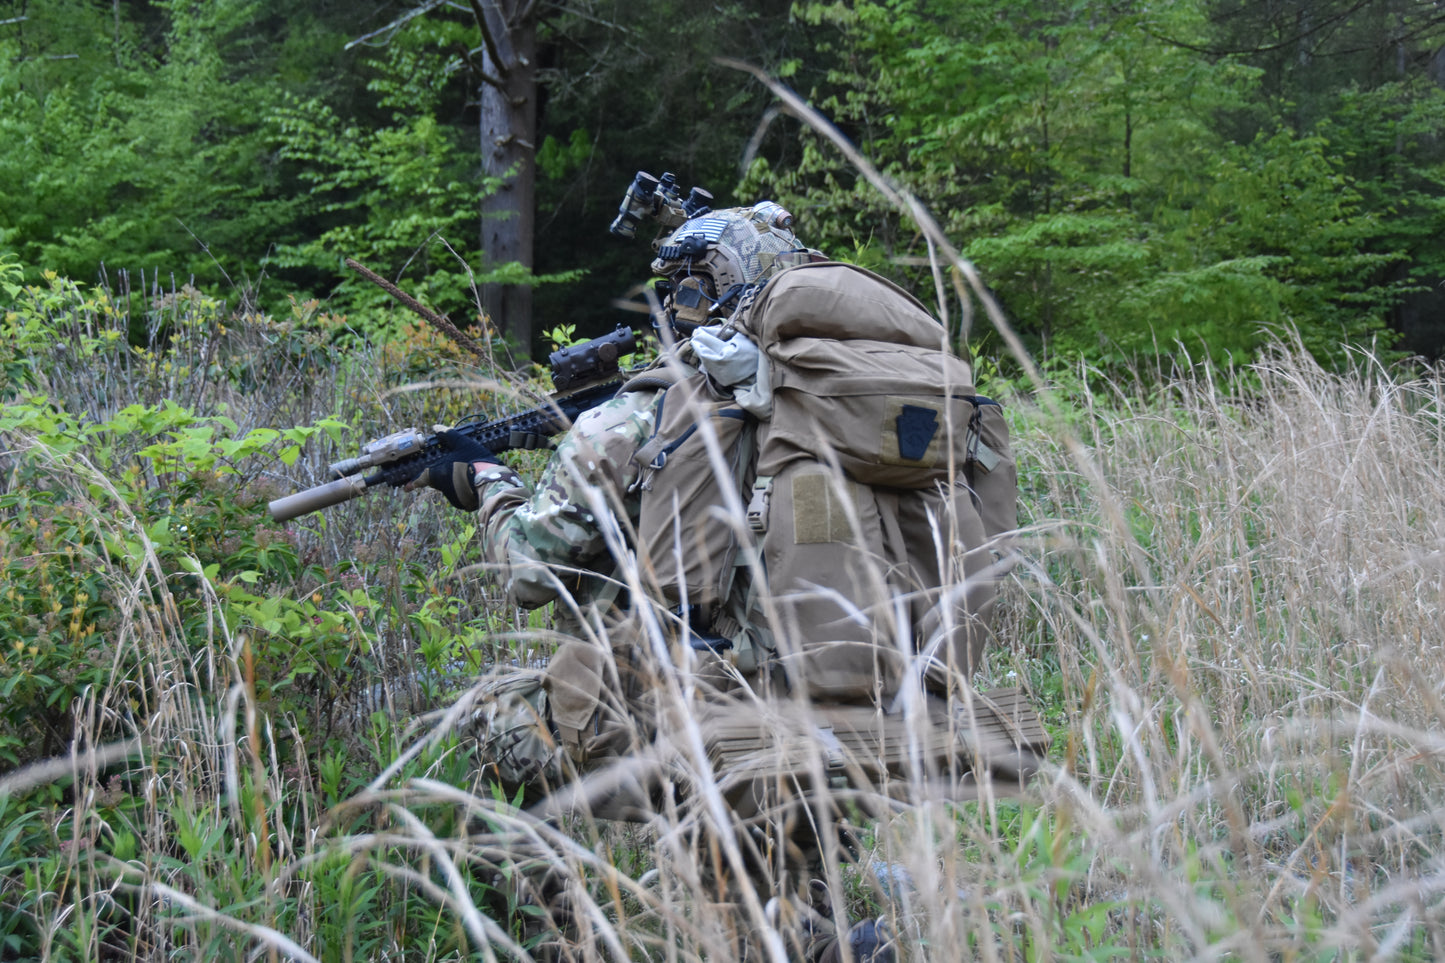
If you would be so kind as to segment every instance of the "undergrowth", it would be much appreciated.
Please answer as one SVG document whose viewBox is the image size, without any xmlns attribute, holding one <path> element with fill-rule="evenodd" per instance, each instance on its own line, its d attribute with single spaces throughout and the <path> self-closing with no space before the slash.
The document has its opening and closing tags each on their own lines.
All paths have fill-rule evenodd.
<svg viewBox="0 0 1445 963">
<path fill-rule="evenodd" d="M 296 304 L 291 318 L 237 316 L 198 291 L 88 292 L 60 278 L 22 288 L 15 265 L 0 264 L 4 336 L 0 344 L 0 571 L 0 959 L 212 959 L 736 959 L 741 931 L 761 959 L 781 951 L 761 899 L 724 911 L 700 862 L 729 859 L 706 807 L 682 801 L 644 824 L 536 817 L 482 777 L 466 743 L 441 724 L 457 696 L 486 665 L 545 656 L 547 619 L 506 611 L 477 571 L 469 521 L 435 498 L 383 491 L 279 527 L 266 517 L 267 500 L 324 481 L 327 464 L 386 431 L 518 408 L 541 384 L 496 385 L 490 372 L 426 329 L 398 344 L 371 345 L 314 304 Z M 906 805 L 852 821 L 852 850 L 826 867 L 838 910 L 886 918 L 908 960 L 1264 959 L 1269 960 L 1432 959 L 1445 953 L 1441 872 L 1442 633 L 1442 401 L 1436 378 L 1381 368 L 1365 354 L 1345 373 L 1325 373 L 1287 342 L 1261 363 L 1239 374 L 1186 364 L 1127 383 L 1061 370 L 1047 389 L 1006 391 L 1021 477 L 1023 535 L 980 686 L 1022 685 L 1054 737 L 1047 764 L 1018 799 L 990 787 L 963 803 L 905 786 Z M 561 899 L 570 925 L 552 926 Z"/>
</svg>

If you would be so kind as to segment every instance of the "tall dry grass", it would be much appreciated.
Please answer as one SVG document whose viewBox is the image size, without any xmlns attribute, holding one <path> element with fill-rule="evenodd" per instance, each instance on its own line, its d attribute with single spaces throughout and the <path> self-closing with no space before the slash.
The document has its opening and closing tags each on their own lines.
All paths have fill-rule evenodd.
<svg viewBox="0 0 1445 963">
<path fill-rule="evenodd" d="M 1366 354 L 1345 374 L 1327 374 L 1289 343 L 1239 373 L 1189 366 L 1120 384 L 1091 372 L 1032 381 L 1010 398 L 1026 525 L 979 686 L 1022 684 L 1048 722 L 1055 744 L 1022 798 L 988 782 L 960 803 L 921 780 L 891 787 L 900 803 L 851 820 L 852 849 L 829 848 L 823 873 L 836 917 L 884 917 L 908 960 L 1429 959 L 1443 956 L 1441 550 L 1441 392 L 1437 375 L 1387 370 Z M 99 542 L 137 546 L 129 557 L 95 555 L 116 608 L 109 657 L 146 670 L 87 691 L 74 713 L 73 754 L 0 779 L 9 824 L 60 851 L 19 862 L 0 828 L 0 928 L 21 915 L 34 942 L 0 953 L 46 959 L 229 957 L 291 959 L 738 959 L 790 959 L 798 909 L 746 884 L 743 863 L 784 850 L 776 834 L 737 834 L 693 718 L 695 690 L 683 665 L 666 678 L 660 697 L 673 734 L 675 792 L 648 818 L 626 824 L 517 810 L 478 778 L 476 760 L 446 731 L 465 707 L 417 681 L 412 630 L 396 614 L 367 628 L 381 649 L 375 683 L 334 697 L 353 726 L 346 772 L 311 739 L 306 719 L 279 713 L 256 685 L 255 626 L 231 619 L 218 585 L 167 568 L 149 541 L 147 523 L 78 456 L 55 454 L 23 428 L 7 435 L 8 466 L 35 459 L 76 499 Z M 51 360 L 49 390 L 96 422 L 132 401 L 178 398 L 199 411 L 227 410 L 240 427 L 303 423 L 337 410 L 376 433 L 427 415 L 426 395 L 394 395 L 384 359 L 358 347 L 339 363 L 324 343 L 298 342 L 271 326 L 225 356 L 203 335 L 182 344 L 195 355 L 179 366 L 118 353 L 118 368 Z M 369 554 L 361 576 L 398 595 L 397 557 L 450 568 L 441 549 L 465 524 L 431 502 L 380 496 L 339 507 L 296 534 L 299 551 L 323 567 Z M 544 644 L 538 625 L 500 615 L 487 651 L 505 659 Z M 249 465 L 250 479 L 300 486 L 320 482 L 330 453 L 313 448 L 292 470 Z M 179 592 L 197 592 L 211 622 L 203 647 L 177 617 Z M 49 805 L 15 806 L 21 792 L 65 785 Z M 208 380 L 221 357 L 251 359 L 249 369 Z M 335 584 L 296 584 L 293 591 L 337 598 Z M 118 821 L 114 795 L 132 796 Z"/>
<path fill-rule="evenodd" d="M 1092 857 L 1070 890 L 1081 899 L 1120 899 L 1147 912 L 1157 933 L 1179 940 L 1174 954 L 1251 958 L 1434 958 L 1442 948 L 1439 860 L 1442 708 L 1440 384 L 1434 375 L 1417 380 L 1384 370 L 1365 354 L 1346 375 L 1327 374 L 1291 345 L 1279 345 L 1265 360 L 1227 382 L 1207 368 L 1181 371 L 1163 382 L 1079 394 L 1069 419 L 1084 455 L 1067 459 L 1054 437 L 1034 431 L 1021 438 L 1021 460 L 1036 467 L 1030 479 L 1037 545 L 1003 632 L 1021 674 L 1039 683 L 1038 665 L 1057 665 L 1066 729 L 1064 751 L 1041 798 L 1078 831 Z"/>
<path fill-rule="evenodd" d="M 1363 354 L 1354 371 L 1330 375 L 1284 343 L 1259 365 L 1230 375 L 1199 366 L 1123 385 L 1088 376 L 1011 400 L 1026 527 L 980 684 L 1023 684 L 1056 737 L 1046 765 L 1021 800 L 986 786 L 976 800 L 954 804 L 925 785 L 894 787 L 906 802 L 881 818 L 856 818 L 856 852 L 829 852 L 830 899 L 837 915 L 886 917 L 909 960 L 1145 959 L 1430 959 L 1445 953 L 1441 892 L 1442 582 L 1441 392 L 1436 378 L 1386 370 Z M 78 718 L 78 752 L 51 771 L 8 776 L 7 784 L 69 779 L 75 790 L 46 817 L 70 845 L 45 879 L 7 876 L 3 905 L 23 908 L 39 925 L 38 958 L 99 957 L 104 947 L 142 959 L 233 954 L 298 959 L 574 958 L 737 959 L 745 935 L 751 959 L 790 958 L 789 911 L 768 913 L 769 892 L 734 887 L 732 907 L 720 906 L 716 881 L 735 872 L 758 837 L 736 838 L 686 712 L 679 711 L 677 769 L 695 788 L 645 822 L 619 823 L 521 813 L 475 778 L 464 744 L 443 740 L 399 765 L 353 760 L 368 787 L 331 807 L 318 788 L 317 761 L 293 719 L 273 717 L 255 691 L 244 631 L 228 628 L 218 596 L 214 646 L 199 655 L 186 645 L 164 602 L 178 580 L 155 563 L 111 571 L 118 598 L 130 598 L 113 639 L 150 668 L 122 700 L 98 691 Z M 117 855 L 114 826 L 98 814 L 118 770 L 140 796 L 132 842 Z M 399 745 L 425 746 L 438 721 L 392 703 Z M 93 493 L 90 511 L 101 530 L 143 536 L 119 505 Z M 85 748 L 120 731 L 144 746 L 118 763 Z M 567 929 L 549 929 L 546 902 L 562 894 Z M 668 692 L 687 710 L 686 674 Z"/>
</svg>

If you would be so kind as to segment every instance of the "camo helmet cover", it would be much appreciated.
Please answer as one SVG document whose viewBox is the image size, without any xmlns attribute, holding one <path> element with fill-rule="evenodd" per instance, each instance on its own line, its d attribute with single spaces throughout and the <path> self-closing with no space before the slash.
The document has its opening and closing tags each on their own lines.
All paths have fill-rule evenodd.
<svg viewBox="0 0 1445 963">
<path fill-rule="evenodd" d="M 784 208 L 772 201 L 762 201 L 752 206 L 705 212 L 686 221 L 669 234 L 654 241 L 656 256 L 651 265 L 653 273 L 684 284 L 691 277 L 693 285 L 704 280 L 706 288 L 703 293 L 714 303 L 727 302 L 744 287 L 769 278 L 784 268 L 810 259 L 810 252 L 803 248 L 792 230 L 793 218 Z M 697 322 L 709 312 L 705 307 L 699 312 L 678 306 L 678 320 Z M 697 317 L 684 317 L 690 314 L 701 314 Z"/>
</svg>

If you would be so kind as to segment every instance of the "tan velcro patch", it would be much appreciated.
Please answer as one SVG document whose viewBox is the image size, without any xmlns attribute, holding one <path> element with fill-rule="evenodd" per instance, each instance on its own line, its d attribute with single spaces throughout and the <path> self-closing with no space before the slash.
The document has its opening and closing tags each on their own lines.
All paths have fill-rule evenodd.
<svg viewBox="0 0 1445 963">
<path fill-rule="evenodd" d="M 852 505 L 846 504 L 832 481 L 825 474 L 803 474 L 791 478 L 793 504 L 794 544 L 814 544 L 853 541 L 853 527 L 850 521 L 850 513 L 856 516 L 857 496 L 853 483 L 847 486 Z"/>
</svg>

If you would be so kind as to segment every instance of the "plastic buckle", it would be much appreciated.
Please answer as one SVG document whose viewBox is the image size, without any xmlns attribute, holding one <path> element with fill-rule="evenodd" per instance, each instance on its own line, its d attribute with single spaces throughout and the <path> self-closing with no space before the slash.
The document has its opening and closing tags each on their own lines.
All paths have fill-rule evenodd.
<svg viewBox="0 0 1445 963">
<path fill-rule="evenodd" d="M 754 482 L 746 512 L 748 524 L 751 531 L 756 534 L 762 534 L 767 531 L 769 495 L 772 480 L 772 476 L 758 476 Z"/>
</svg>

